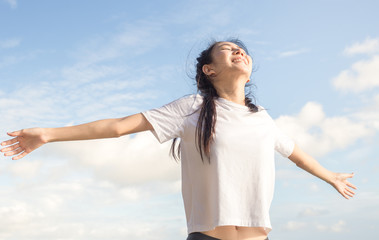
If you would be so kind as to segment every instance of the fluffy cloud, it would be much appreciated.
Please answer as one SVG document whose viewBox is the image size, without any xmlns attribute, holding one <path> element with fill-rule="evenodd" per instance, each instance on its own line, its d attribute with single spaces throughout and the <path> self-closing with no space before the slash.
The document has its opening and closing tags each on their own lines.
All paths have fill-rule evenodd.
<svg viewBox="0 0 379 240">
<path fill-rule="evenodd" d="M 185 233 L 179 230 L 183 225 L 185 215 L 179 215 L 182 211 L 176 212 L 175 209 L 182 207 L 175 198 L 162 200 L 162 195 L 157 194 L 158 189 L 154 192 L 152 188 L 143 190 L 153 192 L 148 196 L 142 196 L 143 192 L 142 188 L 134 186 L 126 187 L 119 187 L 109 182 L 94 179 L 84 176 L 76 168 L 71 168 L 70 178 L 50 180 L 45 174 L 38 182 L 34 179 L 30 181 L 20 179 L 15 187 L 3 187 L 0 191 L 1 198 L 0 203 L 0 239 L 53 239 L 57 236 L 63 239 L 131 239 L 135 238 L 150 239 L 168 239 L 167 233 L 184 237 Z M 166 208 L 165 213 L 157 213 L 159 208 Z M 162 223 L 170 228 L 162 228 Z M 160 188 L 157 184 L 154 188 Z"/>
<path fill-rule="evenodd" d="M 294 221 L 290 221 L 288 222 L 284 225 L 284 229 L 292 231 L 298 231 L 300 229 L 304 228 L 307 224 L 304 222 Z"/>
<path fill-rule="evenodd" d="M 371 135 L 370 129 L 365 124 L 356 122 L 346 117 L 338 116 L 340 117 L 326 117 L 320 104 L 313 102 L 308 102 L 297 115 L 291 116 L 285 115 L 279 117 L 276 121 L 277 125 L 288 134 L 295 139 L 295 141 L 309 153 L 314 156 L 321 156 L 337 149 L 342 149 L 354 143 L 358 139 Z"/>
<path fill-rule="evenodd" d="M 348 69 L 342 70 L 337 76 L 332 79 L 332 82 L 336 89 L 347 92 L 356 92 L 354 93 L 365 91 L 379 86 L 379 38 L 374 39 L 372 38 L 368 38 L 361 42 L 357 42 L 345 48 L 343 52 L 346 55 L 366 54 L 371 58 L 358 61 L 352 64 L 352 66 Z"/>
<path fill-rule="evenodd" d="M 322 231 L 329 231 L 338 233 L 344 231 L 346 231 L 346 222 L 342 220 L 340 220 L 336 223 L 335 223 L 332 225 L 317 224 L 316 226 L 317 230 Z"/>
<path fill-rule="evenodd" d="M 345 48 L 344 50 L 344 54 L 348 55 L 363 54 L 374 54 L 379 52 L 379 38 L 374 39 L 369 37 L 367 39 L 362 42 L 357 42 L 352 45 Z"/>
<path fill-rule="evenodd" d="M 379 131 L 379 94 L 377 94 L 368 104 L 353 115 L 354 117 L 358 119 L 362 122 L 364 122 L 369 126 L 371 127 L 377 131 Z"/>
<path fill-rule="evenodd" d="M 379 55 L 377 55 L 368 60 L 362 60 L 355 63 L 348 69 L 344 70 L 337 76 L 332 80 L 335 87 L 339 90 L 353 92 L 359 92 L 373 88 L 379 86 Z"/>
<path fill-rule="evenodd" d="M 151 133 L 147 132 L 115 139 L 49 144 L 39 149 L 20 161 L 4 161 L 0 173 L 0 177 L 5 179 L 6 185 L 0 189 L 0 239 L 52 239 L 58 236 L 63 239 L 163 239 L 175 239 L 179 236 L 185 238 L 183 207 L 180 203 L 180 165 L 168 156 L 170 142 L 160 145 Z M 133 28 L 131 24 L 126 30 L 112 37 L 77 50 L 78 62 L 61 68 L 61 71 L 46 71 L 48 81 L 36 81 L 31 85 L 13 89 L 3 89 L 0 93 L 0 107 L 2 114 L 0 121 L 0 129 L 2 133 L 22 127 L 43 126 L 60 126 L 75 121 L 85 122 L 109 116 L 124 116 L 141 110 L 140 106 L 156 97 L 154 90 L 146 90 L 145 86 L 166 77 L 173 69 L 164 65 L 158 69 L 147 65 L 125 67 L 120 61 L 110 65 L 109 61 L 124 57 L 133 58 L 155 46 L 160 39 L 153 30 Z M 23 59 L 2 57 L 0 61 L 0 68 L 17 63 Z M 3 42 L 3 47 L 15 46 L 17 42 Z M 162 224 L 169 227 L 162 229 Z"/>
<path fill-rule="evenodd" d="M 109 181 L 121 186 L 140 184 L 157 181 L 172 182 L 173 184 L 180 179 L 180 165 L 169 157 L 170 142 L 160 145 L 150 132 L 143 132 L 135 135 L 134 137 L 130 136 L 125 136 L 118 139 L 95 140 L 91 141 L 71 142 L 53 144 L 48 150 L 55 157 L 64 157 L 70 160 L 72 165 L 88 168 L 93 170 L 96 177 L 103 180 Z"/>
<path fill-rule="evenodd" d="M 8 165 L 8 168 L 6 172 L 8 172 L 12 174 L 17 177 L 26 179 L 36 177 L 39 171 L 42 166 L 42 162 L 40 161 L 22 161 L 21 163 Z"/>
</svg>

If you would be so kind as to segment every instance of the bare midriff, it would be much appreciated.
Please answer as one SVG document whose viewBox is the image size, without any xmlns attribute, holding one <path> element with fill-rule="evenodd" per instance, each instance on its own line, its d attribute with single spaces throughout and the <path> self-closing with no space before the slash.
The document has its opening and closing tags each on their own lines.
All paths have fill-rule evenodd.
<svg viewBox="0 0 379 240">
<path fill-rule="evenodd" d="M 202 232 L 202 233 L 212 237 L 217 238 L 223 240 L 263 240 L 267 238 L 267 234 L 263 227 L 246 227 L 234 226 L 228 225 L 230 226 L 219 226 L 212 230 Z"/>
</svg>

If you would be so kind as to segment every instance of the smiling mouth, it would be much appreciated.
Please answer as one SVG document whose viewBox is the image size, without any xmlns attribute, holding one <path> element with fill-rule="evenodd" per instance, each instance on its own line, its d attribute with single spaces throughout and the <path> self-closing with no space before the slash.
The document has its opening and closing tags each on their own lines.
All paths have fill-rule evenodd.
<svg viewBox="0 0 379 240">
<path fill-rule="evenodd" d="M 246 59 L 241 58 L 237 58 L 231 61 L 234 63 L 237 63 L 242 62 L 246 64 L 247 66 L 247 62 Z"/>
</svg>

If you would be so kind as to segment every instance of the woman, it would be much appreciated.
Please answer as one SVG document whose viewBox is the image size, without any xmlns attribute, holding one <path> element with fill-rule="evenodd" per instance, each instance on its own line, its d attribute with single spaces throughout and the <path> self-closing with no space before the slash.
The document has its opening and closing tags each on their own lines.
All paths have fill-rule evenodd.
<svg viewBox="0 0 379 240">
<path fill-rule="evenodd" d="M 242 42 L 235 40 L 222 42 L 214 42 L 197 57 L 196 72 L 196 82 L 199 94 L 185 96 L 162 107 L 118 119 L 108 119 L 75 126 L 59 128 L 39 128 L 25 129 L 7 134 L 15 138 L 1 143 L 5 157 L 14 155 L 13 160 L 20 159 L 39 147 L 49 142 L 118 137 L 128 134 L 150 130 L 161 143 L 174 139 L 171 151 L 176 159 L 180 157 L 182 162 L 182 192 L 186 215 L 188 231 L 188 240 L 210 240 L 214 239 L 231 240 L 265 240 L 271 230 L 269 211 L 274 189 L 274 152 L 276 151 L 293 161 L 296 165 L 330 184 L 345 198 L 353 197 L 355 186 L 347 181 L 353 174 L 331 172 L 324 168 L 314 159 L 305 153 L 288 137 L 279 130 L 264 108 L 255 105 L 245 93 L 245 86 L 249 81 L 252 70 L 252 60 Z M 180 137 L 180 145 L 175 152 L 175 144 Z"/>
</svg>

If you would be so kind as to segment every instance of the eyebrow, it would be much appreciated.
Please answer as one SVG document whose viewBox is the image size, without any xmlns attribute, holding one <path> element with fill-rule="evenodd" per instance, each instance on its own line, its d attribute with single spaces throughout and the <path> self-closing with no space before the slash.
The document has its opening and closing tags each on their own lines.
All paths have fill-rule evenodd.
<svg viewBox="0 0 379 240">
<path fill-rule="evenodd" d="M 233 47 L 236 47 L 241 48 L 241 47 L 237 45 L 233 45 L 229 43 L 225 43 L 221 44 L 217 47 L 221 47 L 225 45 Z"/>
<path fill-rule="evenodd" d="M 221 44 L 217 47 L 220 48 L 225 45 L 228 46 L 233 47 L 231 48 L 236 48 L 241 49 L 245 52 L 247 53 L 247 51 L 242 47 L 238 45 L 233 43 L 234 44 L 230 43 L 225 43 Z"/>
</svg>

